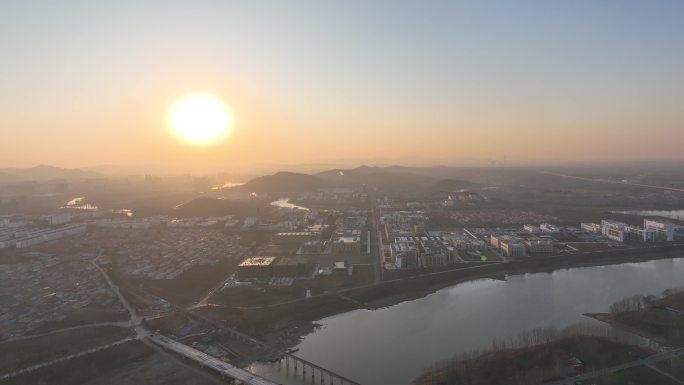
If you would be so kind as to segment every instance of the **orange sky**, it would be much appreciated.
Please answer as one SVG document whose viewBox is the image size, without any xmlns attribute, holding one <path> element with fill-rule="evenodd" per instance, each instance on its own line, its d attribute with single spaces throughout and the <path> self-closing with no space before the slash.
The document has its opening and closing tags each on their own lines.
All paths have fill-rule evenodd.
<svg viewBox="0 0 684 385">
<path fill-rule="evenodd" d="M 341 2 L 270 6 L 240 3 L 152 6 L 125 1 L 120 4 L 37 8 L 18 2 L 0 16 L 0 47 L 9 59 L 1 72 L 0 167 L 48 164 L 66 167 L 85 167 L 103 164 L 157 164 L 176 170 L 244 171 L 256 165 L 282 165 L 308 163 L 480 163 L 505 159 L 516 163 L 638 159 L 683 159 L 684 134 L 683 40 L 677 33 L 684 17 L 677 2 L 641 10 L 635 4 L 622 8 L 580 2 L 561 10 L 539 3 L 516 7 L 442 4 L 429 10 L 407 2 L 388 10 L 390 3 L 365 7 Z M 234 112 L 235 124 L 227 139 L 211 147 L 191 147 L 170 135 L 165 116 L 172 102 L 193 91 L 204 91 L 222 99 Z"/>
</svg>

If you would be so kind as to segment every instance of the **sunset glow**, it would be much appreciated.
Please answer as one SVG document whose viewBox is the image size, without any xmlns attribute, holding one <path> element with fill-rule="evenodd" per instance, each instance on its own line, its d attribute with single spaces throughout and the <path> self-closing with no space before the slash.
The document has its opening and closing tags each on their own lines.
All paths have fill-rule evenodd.
<svg viewBox="0 0 684 385">
<path fill-rule="evenodd" d="M 225 105 L 219 100 L 207 94 L 193 94 L 184 97 L 174 104 L 170 110 L 169 119 L 170 124 L 176 136 L 183 141 L 193 144 L 206 145 L 216 143 L 225 137 L 230 126 L 231 120 L 231 115 Z"/>
</svg>

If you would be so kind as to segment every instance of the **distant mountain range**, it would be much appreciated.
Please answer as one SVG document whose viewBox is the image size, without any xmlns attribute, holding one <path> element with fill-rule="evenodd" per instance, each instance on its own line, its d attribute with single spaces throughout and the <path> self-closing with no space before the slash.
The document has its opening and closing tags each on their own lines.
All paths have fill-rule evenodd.
<svg viewBox="0 0 684 385">
<path fill-rule="evenodd" d="M 0 182 L 42 181 L 58 181 L 62 180 L 67 181 L 94 179 L 103 178 L 103 175 L 96 172 L 76 169 L 67 169 L 44 165 L 34 166 L 36 167 L 24 168 L 4 168 L 0 169 Z"/>
<path fill-rule="evenodd" d="M 308 174 L 288 172 L 279 172 L 275 174 L 256 178 L 240 186 L 234 187 L 233 191 L 249 192 L 273 194 L 280 193 L 295 193 L 307 191 L 312 191 L 323 188 L 342 187 L 358 188 L 364 186 L 379 188 L 400 188 L 423 189 L 433 191 L 453 190 L 484 187 L 478 183 L 453 179 L 443 179 L 421 173 L 421 169 L 397 166 L 382 167 L 361 166 L 353 169 L 333 169 L 313 174 Z"/>
</svg>

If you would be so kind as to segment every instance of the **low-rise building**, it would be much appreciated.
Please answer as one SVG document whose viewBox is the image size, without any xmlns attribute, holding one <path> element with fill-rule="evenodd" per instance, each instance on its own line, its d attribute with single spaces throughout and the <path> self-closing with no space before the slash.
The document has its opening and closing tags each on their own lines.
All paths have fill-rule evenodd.
<svg viewBox="0 0 684 385">
<path fill-rule="evenodd" d="M 391 255 L 397 268 L 414 268 L 444 266 L 458 262 L 458 256 L 457 251 L 452 242 L 442 237 L 426 236 L 402 236 L 396 237 L 391 246 Z"/>
<path fill-rule="evenodd" d="M 273 265 L 276 260 L 276 256 L 253 256 L 245 259 L 238 265 L 237 270 L 238 277 L 243 278 L 267 278 L 273 276 Z"/>
<path fill-rule="evenodd" d="M 311 269 L 307 258 L 299 256 L 284 256 L 278 258 L 272 265 L 273 277 L 301 277 L 311 275 Z"/>
<path fill-rule="evenodd" d="M 27 248 L 41 243 L 58 239 L 67 236 L 81 234 L 86 230 L 86 224 L 74 224 L 65 226 L 55 229 L 43 229 L 36 231 L 29 232 L 25 236 L 21 237 L 15 238 L 13 244 L 17 248 Z"/>
<path fill-rule="evenodd" d="M 332 244 L 332 253 L 361 253 L 361 238 L 358 236 L 340 236 L 333 239 Z"/>
<path fill-rule="evenodd" d="M 504 254 L 509 257 L 521 257 L 525 256 L 525 245 L 517 239 L 510 238 L 501 241 L 501 249 Z"/>
<path fill-rule="evenodd" d="M 528 253 L 536 254 L 547 253 L 553 253 L 554 250 L 553 241 L 549 239 L 544 239 L 534 237 L 536 238 L 528 238 L 524 240 L 525 247 Z"/>
<path fill-rule="evenodd" d="M 601 224 L 602 230 L 602 235 L 612 240 L 623 242 L 629 240 L 635 240 L 652 241 L 656 240 L 657 234 L 657 229 L 649 228 L 646 229 L 620 222 L 611 220 L 602 220 Z"/>
<path fill-rule="evenodd" d="M 303 243 L 301 250 L 302 253 L 307 254 L 311 254 L 320 253 L 322 250 L 322 243 L 318 240 L 311 240 Z"/>
<path fill-rule="evenodd" d="M 452 241 L 457 250 L 463 250 L 467 251 L 480 250 L 484 247 L 485 243 L 483 241 L 474 239 L 460 239 Z"/>
<path fill-rule="evenodd" d="M 557 226 L 549 223 L 542 223 L 539 227 L 542 232 L 553 233 L 559 232 L 560 230 Z"/>
<path fill-rule="evenodd" d="M 668 241 L 673 241 L 675 232 L 678 226 L 670 222 L 654 219 L 644 219 L 643 224 L 645 230 L 652 230 L 656 233 L 656 238 L 661 239 Z"/>
<path fill-rule="evenodd" d="M 580 226 L 582 230 L 595 233 L 601 233 L 601 225 L 596 223 L 581 223 Z"/>
<path fill-rule="evenodd" d="M 501 242 L 501 238 L 504 236 L 496 234 L 492 234 L 491 236 L 490 234 L 490 245 L 495 248 L 498 249 L 502 246 L 500 244 Z"/>
</svg>

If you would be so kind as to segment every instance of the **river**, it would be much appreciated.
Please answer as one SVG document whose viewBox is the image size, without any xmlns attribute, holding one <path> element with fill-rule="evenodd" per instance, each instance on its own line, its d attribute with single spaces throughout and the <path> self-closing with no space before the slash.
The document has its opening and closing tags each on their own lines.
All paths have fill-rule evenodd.
<svg viewBox="0 0 684 385">
<path fill-rule="evenodd" d="M 376 310 L 356 310 L 320 320 L 321 328 L 304 337 L 299 345 L 297 355 L 352 379 L 364 385 L 408 384 L 421 373 L 422 369 L 458 353 L 491 346 L 492 339 L 518 336 L 524 330 L 553 325 L 561 328 L 577 322 L 596 322 L 582 315 L 589 312 L 607 312 L 610 304 L 620 299 L 637 294 L 659 294 L 665 289 L 684 285 L 684 258 L 628 264 L 566 269 L 548 273 L 537 273 L 511 276 L 505 281 L 482 279 L 463 283 L 440 290 L 425 297 Z M 309 384 L 310 382 L 292 378 L 283 365 L 280 370 L 276 364 L 255 364 L 249 369 L 287 385 Z"/>
<path fill-rule="evenodd" d="M 277 200 L 270 203 L 270 205 L 277 206 L 281 208 L 297 209 L 302 210 L 309 211 L 310 209 L 305 207 L 299 206 L 295 204 L 289 202 L 291 198 L 281 198 Z"/>
</svg>

